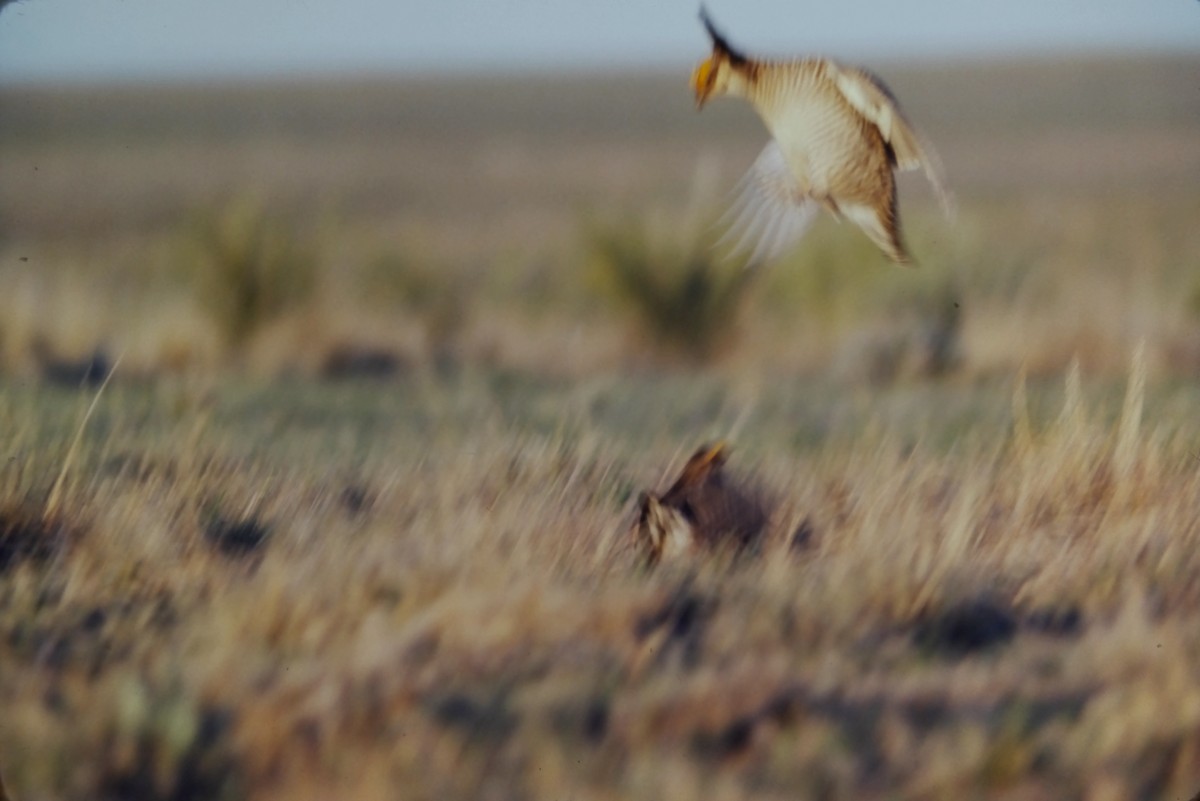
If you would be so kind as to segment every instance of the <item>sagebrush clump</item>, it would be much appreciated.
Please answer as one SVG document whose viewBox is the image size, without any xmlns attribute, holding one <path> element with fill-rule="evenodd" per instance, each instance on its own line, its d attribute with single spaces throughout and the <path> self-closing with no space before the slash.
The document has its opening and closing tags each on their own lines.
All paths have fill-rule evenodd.
<svg viewBox="0 0 1200 801">
<path fill-rule="evenodd" d="M 284 217 L 273 215 L 265 205 L 250 198 L 241 198 L 196 215 L 187 226 L 185 244 L 197 300 L 207 312 L 231 350 L 240 347 L 265 324 L 308 303 L 316 289 L 319 258 L 313 238 L 301 232 Z"/>
<path fill-rule="evenodd" d="M 592 280 L 599 292 L 627 315 L 645 336 L 644 341 L 659 353 L 680 356 L 692 361 L 701 362 L 711 359 L 736 338 L 741 315 L 756 273 L 721 259 L 700 241 L 684 244 L 654 241 L 642 225 L 595 227 L 588 236 L 589 251 L 592 255 Z"/>
</svg>

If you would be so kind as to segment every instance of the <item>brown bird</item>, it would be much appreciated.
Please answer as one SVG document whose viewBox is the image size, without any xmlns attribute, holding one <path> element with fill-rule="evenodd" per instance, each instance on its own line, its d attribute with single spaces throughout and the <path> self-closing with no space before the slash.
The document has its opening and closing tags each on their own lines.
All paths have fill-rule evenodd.
<svg viewBox="0 0 1200 801">
<path fill-rule="evenodd" d="M 951 212 L 936 156 L 922 141 L 902 113 L 893 94 L 879 78 L 866 70 L 845 66 L 823 57 L 788 61 L 762 61 L 736 50 L 715 27 L 704 7 L 700 17 L 712 41 L 713 53 L 696 67 L 690 79 L 699 109 L 713 96 L 731 95 L 751 102 L 773 137 L 743 178 L 740 194 L 726 218 L 730 225 L 726 238 L 737 237 L 734 251 L 751 250 L 750 265 L 776 257 L 799 241 L 821 207 L 838 219 L 846 217 L 860 227 L 888 258 L 900 264 L 912 261 L 901 237 L 894 170 L 924 169 L 948 216 Z"/>
<path fill-rule="evenodd" d="M 661 495 L 643 492 L 639 505 L 639 514 L 633 530 L 635 542 L 645 554 L 649 564 L 695 554 L 701 550 L 717 550 L 724 547 L 739 551 L 757 544 L 767 524 L 768 514 L 764 503 L 753 491 L 731 480 L 724 472 L 726 455 L 724 443 L 699 448 L 686 463 L 678 479 Z"/>
</svg>

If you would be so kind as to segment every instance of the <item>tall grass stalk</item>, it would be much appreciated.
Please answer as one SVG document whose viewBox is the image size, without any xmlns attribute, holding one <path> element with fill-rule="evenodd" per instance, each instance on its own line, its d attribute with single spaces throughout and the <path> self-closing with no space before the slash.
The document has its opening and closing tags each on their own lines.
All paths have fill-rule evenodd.
<svg viewBox="0 0 1200 801">
<path fill-rule="evenodd" d="M 48 496 L 45 512 L 47 517 L 54 517 L 59 510 L 62 494 L 70 471 L 78 454 L 85 430 L 102 396 L 119 366 L 124 354 L 118 356 L 109 372 L 91 400 L 76 429 L 60 470 Z"/>
</svg>

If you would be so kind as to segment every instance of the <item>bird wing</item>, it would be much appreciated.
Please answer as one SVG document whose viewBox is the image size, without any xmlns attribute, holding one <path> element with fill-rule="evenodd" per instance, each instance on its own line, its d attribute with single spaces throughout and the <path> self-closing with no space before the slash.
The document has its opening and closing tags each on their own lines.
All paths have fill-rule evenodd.
<svg viewBox="0 0 1200 801">
<path fill-rule="evenodd" d="M 927 146 L 905 118 L 895 97 L 881 79 L 866 70 L 846 67 L 829 62 L 827 68 L 838 90 L 850 105 L 870 123 L 876 127 L 891 149 L 896 166 L 904 171 L 922 168 L 948 216 L 952 215 L 952 199 L 945 188 L 940 161 L 932 149 Z"/>
<path fill-rule="evenodd" d="M 739 183 L 737 196 L 720 223 L 727 228 L 717 247 L 732 243 L 731 252 L 735 254 L 750 251 L 747 268 L 776 257 L 797 243 L 808 229 L 818 210 L 817 202 L 798 193 L 795 180 L 778 143 L 773 139 L 763 150 Z"/>
</svg>

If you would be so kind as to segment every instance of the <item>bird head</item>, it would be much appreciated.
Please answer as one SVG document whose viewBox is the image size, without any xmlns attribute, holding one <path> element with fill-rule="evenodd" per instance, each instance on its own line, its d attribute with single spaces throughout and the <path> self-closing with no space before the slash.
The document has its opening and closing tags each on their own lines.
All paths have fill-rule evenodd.
<svg viewBox="0 0 1200 801">
<path fill-rule="evenodd" d="M 697 107 L 701 108 L 711 97 L 732 93 L 736 93 L 745 80 L 744 72 L 751 62 L 744 54 L 730 45 L 728 41 L 716 28 L 706 9 L 702 6 L 700 12 L 700 18 L 712 42 L 713 49 L 711 55 L 697 66 L 691 75 L 691 85 L 696 97 Z"/>
<path fill-rule="evenodd" d="M 668 495 L 674 495 L 693 487 L 697 487 L 715 478 L 719 480 L 720 475 L 727 458 L 727 450 L 726 445 L 723 441 L 715 444 L 702 446 L 689 458 L 673 487 L 668 491 Z"/>
<path fill-rule="evenodd" d="M 643 551 L 648 565 L 655 565 L 665 558 L 670 561 L 691 551 L 695 542 L 694 526 L 681 511 L 666 503 L 656 494 L 644 493 L 640 496 L 638 517 L 633 532 L 636 544 Z"/>
</svg>

